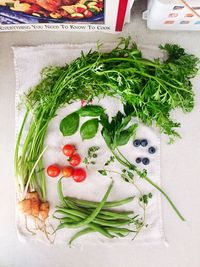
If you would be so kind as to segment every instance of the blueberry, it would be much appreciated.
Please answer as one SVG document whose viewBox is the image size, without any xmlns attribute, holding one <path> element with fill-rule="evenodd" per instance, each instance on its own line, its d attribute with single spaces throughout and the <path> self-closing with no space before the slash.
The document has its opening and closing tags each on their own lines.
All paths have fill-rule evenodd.
<svg viewBox="0 0 200 267">
<path fill-rule="evenodd" d="M 140 140 L 137 139 L 133 141 L 133 145 L 136 147 L 139 147 L 141 143 Z"/>
<path fill-rule="evenodd" d="M 151 161 L 147 158 L 143 158 L 142 161 L 142 162 L 144 165 L 148 165 L 150 162 Z"/>
<path fill-rule="evenodd" d="M 150 154 L 154 154 L 156 151 L 157 150 L 153 147 L 149 147 L 148 151 Z"/>
<path fill-rule="evenodd" d="M 148 145 L 148 141 L 146 139 L 142 139 L 140 143 L 142 145 L 140 146 L 146 147 Z"/>
<path fill-rule="evenodd" d="M 142 160 L 139 156 L 137 159 L 136 157 L 136 161 L 135 159 L 136 163 L 139 163 L 137 164 L 141 163 Z"/>
</svg>

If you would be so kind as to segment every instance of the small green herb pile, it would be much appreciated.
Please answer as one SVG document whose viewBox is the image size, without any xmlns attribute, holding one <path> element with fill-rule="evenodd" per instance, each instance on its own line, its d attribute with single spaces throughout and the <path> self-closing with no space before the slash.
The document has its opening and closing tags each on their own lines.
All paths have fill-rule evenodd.
<svg viewBox="0 0 200 267">
<path fill-rule="evenodd" d="M 98 152 L 100 148 L 99 146 L 93 146 L 89 147 L 87 155 L 88 156 L 84 158 L 83 162 L 86 166 L 86 167 L 91 164 L 94 165 L 96 164 L 96 160 L 98 155 Z"/>
<path fill-rule="evenodd" d="M 42 155 L 44 152 L 44 142 L 48 127 L 49 122 L 56 116 L 58 109 L 77 100 L 84 99 L 88 101 L 95 97 L 115 96 L 120 98 L 123 103 L 127 105 L 127 109 L 130 115 L 137 118 L 146 125 L 156 124 L 160 131 L 168 135 L 171 142 L 179 135 L 175 129 L 181 125 L 171 119 L 170 112 L 178 107 L 185 112 L 190 112 L 194 105 L 194 94 L 192 90 L 192 85 L 190 81 L 197 73 L 199 60 L 193 55 L 187 54 L 179 45 L 167 44 L 160 47 L 166 55 L 166 59 L 161 59 L 149 60 L 143 57 L 141 51 L 137 48 L 136 44 L 131 42 L 130 38 L 121 38 L 117 46 L 112 50 L 108 52 L 102 52 L 101 47 L 98 47 L 97 51 L 90 51 L 86 54 L 82 53 L 78 58 L 63 67 L 57 67 L 55 66 L 44 69 L 41 75 L 41 80 L 35 87 L 30 89 L 24 97 L 24 104 L 26 108 L 26 113 L 17 139 L 14 162 L 19 192 L 24 192 L 25 188 L 37 191 L 40 195 L 42 201 L 46 201 L 46 184 L 43 164 Z M 28 119 L 30 122 L 27 133 L 24 128 Z M 22 145 L 22 149 L 18 148 Z"/>
</svg>

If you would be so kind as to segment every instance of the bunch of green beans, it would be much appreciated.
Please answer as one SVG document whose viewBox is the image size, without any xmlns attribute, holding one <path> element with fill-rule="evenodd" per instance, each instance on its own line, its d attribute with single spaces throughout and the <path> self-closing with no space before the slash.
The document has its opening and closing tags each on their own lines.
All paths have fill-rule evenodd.
<svg viewBox="0 0 200 267">
<path fill-rule="evenodd" d="M 59 230 L 65 228 L 81 228 L 81 230 L 74 234 L 69 241 L 69 246 L 76 239 L 83 235 L 95 232 L 99 233 L 108 238 L 120 237 L 124 237 L 133 232 L 137 232 L 127 228 L 134 223 L 138 215 L 133 215 L 133 211 L 123 212 L 114 211 L 107 208 L 118 207 L 122 205 L 126 204 L 132 201 L 135 197 L 130 197 L 123 199 L 117 201 L 107 202 L 108 197 L 112 189 L 113 185 L 113 180 L 110 184 L 105 194 L 100 202 L 87 201 L 69 197 L 64 197 L 62 189 L 62 177 L 59 181 L 57 186 L 58 194 L 61 205 L 56 207 L 57 208 L 53 217 L 59 219 L 60 223 L 56 230 Z M 58 213 L 61 217 L 56 217 Z"/>
</svg>

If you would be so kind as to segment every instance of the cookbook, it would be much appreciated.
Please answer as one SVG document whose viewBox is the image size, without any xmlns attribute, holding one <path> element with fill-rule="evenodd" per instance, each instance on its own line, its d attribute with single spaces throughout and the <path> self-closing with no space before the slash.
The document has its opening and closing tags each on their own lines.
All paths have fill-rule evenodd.
<svg viewBox="0 0 200 267">
<path fill-rule="evenodd" d="M 84 31 L 88 32 L 93 31 L 118 32 L 122 31 L 124 23 L 130 21 L 130 10 L 133 4 L 134 0 L 0 0 L 0 31 L 15 31 L 50 30 L 73 31 L 77 32 Z"/>
</svg>

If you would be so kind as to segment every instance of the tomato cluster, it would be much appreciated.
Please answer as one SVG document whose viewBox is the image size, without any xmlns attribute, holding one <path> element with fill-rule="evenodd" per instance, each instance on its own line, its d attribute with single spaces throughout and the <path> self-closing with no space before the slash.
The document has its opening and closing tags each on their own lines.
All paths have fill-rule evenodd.
<svg viewBox="0 0 200 267">
<path fill-rule="evenodd" d="M 70 144 L 66 144 L 62 149 L 63 154 L 68 157 L 68 161 L 71 166 L 65 166 L 61 168 L 56 164 L 55 164 L 48 166 L 47 171 L 48 176 L 52 177 L 53 178 L 58 177 L 62 171 L 62 173 L 63 177 L 70 178 L 68 177 L 72 177 L 75 182 L 81 182 L 85 180 L 87 175 L 85 170 L 82 168 L 72 168 L 79 165 L 81 161 L 81 158 L 79 154 L 77 153 L 76 152 L 75 146 Z"/>
</svg>

